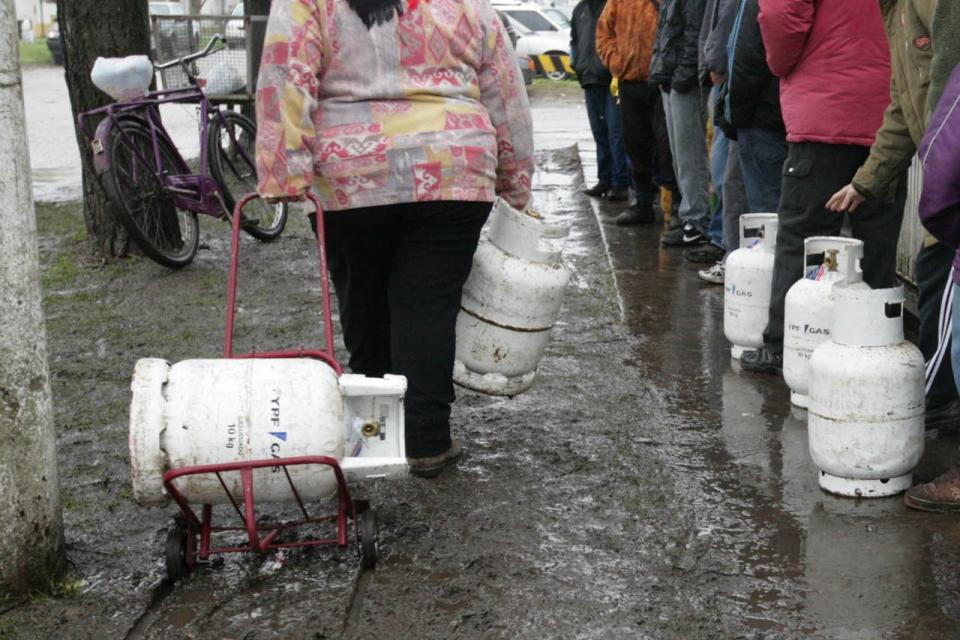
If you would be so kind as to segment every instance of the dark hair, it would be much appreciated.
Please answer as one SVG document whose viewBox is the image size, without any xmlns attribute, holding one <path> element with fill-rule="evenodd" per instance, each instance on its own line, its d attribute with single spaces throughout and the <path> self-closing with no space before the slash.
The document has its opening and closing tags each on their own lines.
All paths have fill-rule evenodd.
<svg viewBox="0 0 960 640">
<path fill-rule="evenodd" d="M 404 11 L 404 0 L 346 0 L 351 9 L 358 15 L 368 30 L 375 24 L 383 24 L 388 22 L 396 15 L 402 15 Z M 415 7 L 415 2 L 411 2 L 411 8 Z"/>
</svg>

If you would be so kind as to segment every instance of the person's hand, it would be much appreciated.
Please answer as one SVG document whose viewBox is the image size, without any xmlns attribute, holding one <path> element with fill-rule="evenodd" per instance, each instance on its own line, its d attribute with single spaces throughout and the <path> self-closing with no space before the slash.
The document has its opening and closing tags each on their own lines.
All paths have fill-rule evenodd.
<svg viewBox="0 0 960 640">
<path fill-rule="evenodd" d="M 723 83 L 726 79 L 726 73 L 721 73 L 710 71 L 709 74 L 710 79 L 713 85 L 719 85 Z"/>
<path fill-rule="evenodd" d="M 856 190 L 852 184 L 848 184 L 832 196 L 826 204 L 826 209 L 836 212 L 854 212 L 860 204 L 864 202 L 865 198 Z"/>
</svg>

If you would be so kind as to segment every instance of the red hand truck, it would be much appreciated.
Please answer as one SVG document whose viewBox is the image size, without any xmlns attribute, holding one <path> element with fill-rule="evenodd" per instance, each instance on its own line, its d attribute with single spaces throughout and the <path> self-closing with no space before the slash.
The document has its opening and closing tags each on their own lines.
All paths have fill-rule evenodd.
<svg viewBox="0 0 960 640">
<path fill-rule="evenodd" d="M 367 500 L 352 500 L 339 460 L 328 456 L 300 456 L 191 466 L 168 470 L 163 477 L 164 487 L 182 511 L 169 531 L 166 542 L 166 567 L 168 578 L 175 581 L 189 574 L 198 564 L 214 555 L 245 552 L 261 553 L 277 549 L 332 545 L 346 548 L 352 540 L 358 545 L 362 569 L 374 569 L 378 554 L 378 528 L 376 514 Z M 242 212 L 247 203 L 259 197 L 252 193 L 237 204 L 232 217 L 231 255 L 228 279 L 224 358 L 313 358 L 328 364 L 340 376 L 343 371 L 334 354 L 332 317 L 322 207 L 316 195 L 308 194 L 307 198 L 317 208 L 316 226 L 325 339 L 324 348 L 234 354 L 233 345 Z M 265 467 L 279 467 L 285 475 L 302 516 L 299 520 L 258 523 L 253 471 Z M 331 514 L 310 515 L 287 469 L 299 465 L 329 466 L 335 475 L 337 491 L 337 511 Z M 202 474 L 216 475 L 240 521 L 239 525 L 214 524 L 213 504 L 203 504 L 199 516 L 178 487 L 178 480 Z M 287 542 L 279 541 L 283 532 L 306 526 L 335 522 L 336 534 L 331 537 L 319 537 Z M 248 543 L 218 546 L 213 545 L 215 535 L 245 532 Z M 221 475 L 230 472 L 240 472 L 242 496 L 234 496 Z"/>
</svg>

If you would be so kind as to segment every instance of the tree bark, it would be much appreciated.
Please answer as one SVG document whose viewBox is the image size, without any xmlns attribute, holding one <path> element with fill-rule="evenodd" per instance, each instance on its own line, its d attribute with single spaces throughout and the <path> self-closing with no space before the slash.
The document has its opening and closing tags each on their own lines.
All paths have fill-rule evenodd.
<svg viewBox="0 0 960 640">
<path fill-rule="evenodd" d="M 45 327 L 40 294 L 40 272 L 19 56 L 17 25 L 13 0 L 0 0 L 0 131 L 4 131 L 4 143 L 0 145 L 0 593 L 25 593 L 54 586 L 64 567 L 63 532 L 56 461 L 54 425 L 47 362 Z"/>
<path fill-rule="evenodd" d="M 65 74 L 74 118 L 81 112 L 104 106 L 112 100 L 92 84 L 89 75 L 97 56 L 120 57 L 140 54 L 149 55 L 150 31 L 147 0 L 57 0 L 58 18 L 63 45 Z M 94 251 L 105 258 L 125 255 L 129 249 L 130 241 L 105 194 L 98 184 L 93 165 L 89 141 L 82 131 L 76 131 L 82 162 L 82 181 L 85 221 Z"/>
</svg>

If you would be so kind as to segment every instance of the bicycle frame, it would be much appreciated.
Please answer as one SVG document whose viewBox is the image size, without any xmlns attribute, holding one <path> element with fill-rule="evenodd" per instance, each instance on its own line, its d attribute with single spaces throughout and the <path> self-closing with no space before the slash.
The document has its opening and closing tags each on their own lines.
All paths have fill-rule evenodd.
<svg viewBox="0 0 960 640">
<path fill-rule="evenodd" d="M 172 194 L 177 207 L 222 219 L 231 215 L 224 203 L 220 187 L 208 172 L 208 133 L 211 111 L 216 113 L 226 128 L 226 124 L 220 109 L 212 109 L 209 101 L 198 83 L 191 86 L 150 92 L 141 99 L 113 104 L 78 115 L 79 128 L 91 143 L 95 169 L 98 176 L 110 168 L 109 159 L 105 151 L 112 128 L 117 127 L 124 143 L 145 166 L 152 166 L 158 182 L 164 185 L 164 189 Z M 162 123 L 159 106 L 167 103 L 198 103 L 200 108 L 200 173 L 193 174 Z M 153 158 L 147 159 L 128 134 L 118 124 L 125 116 L 137 116 L 144 121 L 150 130 Z M 176 175 L 163 175 L 161 152 L 158 141 L 163 137 L 175 152 L 180 173 Z M 227 128 L 232 142 L 247 162 L 252 162 L 238 142 L 231 129 Z M 90 133 L 89 119 L 104 115 L 93 134 Z"/>
</svg>

